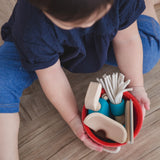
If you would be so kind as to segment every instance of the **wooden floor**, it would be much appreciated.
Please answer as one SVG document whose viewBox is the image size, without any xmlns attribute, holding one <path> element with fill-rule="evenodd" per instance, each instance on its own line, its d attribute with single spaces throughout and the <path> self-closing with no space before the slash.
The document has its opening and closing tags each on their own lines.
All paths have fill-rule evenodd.
<svg viewBox="0 0 160 160">
<path fill-rule="evenodd" d="M 129 145 L 123 146 L 121 151 L 117 154 L 111 154 L 104 152 L 100 153 L 90 150 L 83 145 L 75 136 L 67 125 L 63 120 L 55 109 L 46 98 L 41 89 L 38 81 L 34 82 L 32 86 L 25 90 L 21 98 L 20 111 L 20 118 L 21 120 L 19 136 L 19 148 L 20 160 L 159 160 L 160 158 L 160 61 L 154 69 L 150 72 L 144 75 L 145 82 L 145 86 L 148 94 L 151 100 L 151 110 L 147 114 L 142 128 L 138 136 L 136 137 L 134 145 Z M 82 107 L 86 90 L 90 81 L 95 81 L 95 77 L 101 77 L 105 72 L 110 73 L 117 71 L 117 68 L 108 66 L 104 66 L 99 72 L 91 74 L 72 74 L 66 71 L 65 71 L 68 77 L 74 92 L 76 96 L 79 107 L 80 110 Z M 0 0 L 0 26 L 7 20 L 11 12 L 14 5 L 15 0 Z M 160 18 L 160 4 L 155 6 L 157 13 Z"/>
</svg>

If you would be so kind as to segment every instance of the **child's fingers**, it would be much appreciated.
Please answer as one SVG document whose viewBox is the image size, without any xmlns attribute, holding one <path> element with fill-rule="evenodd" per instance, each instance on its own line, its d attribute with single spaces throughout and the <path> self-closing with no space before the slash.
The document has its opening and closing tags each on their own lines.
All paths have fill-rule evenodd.
<svg viewBox="0 0 160 160">
<path fill-rule="evenodd" d="M 81 121 L 80 116 L 76 116 L 69 124 L 72 130 L 77 137 L 82 141 L 83 141 L 84 144 L 89 148 L 93 150 L 100 151 L 100 153 L 103 149 L 103 147 L 95 143 L 87 136 L 85 132 Z"/>
<path fill-rule="evenodd" d="M 89 148 L 93 150 L 99 151 L 99 152 L 103 151 L 103 147 L 102 146 L 97 144 L 90 139 L 86 134 L 83 127 L 80 117 L 80 115 L 77 115 L 69 124 L 69 125 L 76 136 Z"/>
<path fill-rule="evenodd" d="M 150 110 L 150 101 L 148 97 L 146 95 L 146 97 L 142 99 L 140 103 L 144 105 L 143 106 L 146 110 Z"/>
<path fill-rule="evenodd" d="M 147 99 L 144 104 L 144 106 L 146 110 L 150 110 L 150 101 L 151 100 Z"/>
<path fill-rule="evenodd" d="M 143 116 L 143 120 L 146 114 L 146 110 L 143 103 L 142 105 L 141 103 L 142 112 Z"/>
<path fill-rule="evenodd" d="M 80 134 L 76 136 L 89 148 L 93 150 L 100 151 L 100 153 L 103 149 L 103 147 L 93 142 L 85 133 L 86 132 L 81 133 L 83 132 L 79 133 Z"/>
<path fill-rule="evenodd" d="M 84 144 L 89 148 L 93 150 L 95 150 L 101 152 L 103 151 L 103 147 L 102 146 L 95 143 L 86 135 L 85 136 L 85 137 L 83 141 Z"/>
<path fill-rule="evenodd" d="M 74 131 L 75 134 L 82 142 L 83 140 L 85 137 L 84 138 L 85 132 L 82 126 L 80 124 L 79 127 L 75 130 Z"/>
</svg>

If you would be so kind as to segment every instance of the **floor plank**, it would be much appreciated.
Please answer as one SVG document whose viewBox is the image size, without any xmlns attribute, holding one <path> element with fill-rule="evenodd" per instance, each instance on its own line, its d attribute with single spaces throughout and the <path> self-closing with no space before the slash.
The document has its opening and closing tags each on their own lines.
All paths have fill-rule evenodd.
<svg viewBox="0 0 160 160">
<path fill-rule="evenodd" d="M 93 160 L 153 160 L 158 160 L 160 156 L 160 139 L 159 141 L 160 133 L 160 97 L 159 99 L 160 91 L 160 63 L 159 61 L 152 71 L 144 75 L 145 85 L 148 94 L 151 101 L 151 110 L 147 112 L 147 114 L 141 130 L 137 137 L 136 137 L 134 145 L 127 145 L 122 147 L 121 151 L 117 154 L 111 154 L 104 152 L 100 153 L 98 152 L 92 151 L 84 146 L 82 142 L 79 141 L 68 126 L 64 121 L 56 110 L 47 99 L 44 94 L 40 86 L 38 81 L 36 81 L 28 88 L 24 91 L 21 98 L 20 111 L 20 120 L 21 118 L 19 137 L 19 148 L 20 160 Z M 78 104 L 79 109 L 81 110 L 84 102 L 84 98 L 88 85 L 90 81 L 96 81 L 96 77 L 100 77 L 107 72 L 108 74 L 119 71 L 117 67 L 113 67 L 105 65 L 99 72 L 88 74 L 74 74 L 64 70 L 71 84 L 73 90 L 75 94 Z M 0 27 L 6 22 L 10 15 L 15 4 L 16 0 L 0 0 Z M 155 6 L 156 12 L 160 21 L 160 5 L 159 0 L 154 0 L 158 3 Z M 0 39 L 0 44 L 4 43 Z"/>
</svg>

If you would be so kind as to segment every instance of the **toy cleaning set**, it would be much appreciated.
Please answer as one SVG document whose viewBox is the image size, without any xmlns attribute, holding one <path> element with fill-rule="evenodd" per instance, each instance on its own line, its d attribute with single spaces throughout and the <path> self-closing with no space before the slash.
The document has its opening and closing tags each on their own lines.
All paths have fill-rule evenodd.
<svg viewBox="0 0 160 160">
<path fill-rule="evenodd" d="M 90 82 L 89 86 L 86 93 L 84 105 L 82 111 L 82 120 L 84 128 L 89 137 L 94 141 L 99 144 L 110 148 L 109 150 L 105 149 L 104 150 L 112 153 L 116 153 L 120 151 L 120 146 L 124 145 L 128 143 L 133 144 L 135 138 L 139 132 L 142 126 L 143 118 L 141 107 L 139 103 L 134 96 L 127 91 L 132 91 L 132 88 L 126 88 L 130 82 L 130 80 L 124 81 L 125 77 L 122 73 L 113 73 L 112 75 L 108 75 L 104 74 L 102 78 L 97 78 L 97 82 Z M 114 150 L 112 150 L 113 147 L 118 147 Z"/>
</svg>

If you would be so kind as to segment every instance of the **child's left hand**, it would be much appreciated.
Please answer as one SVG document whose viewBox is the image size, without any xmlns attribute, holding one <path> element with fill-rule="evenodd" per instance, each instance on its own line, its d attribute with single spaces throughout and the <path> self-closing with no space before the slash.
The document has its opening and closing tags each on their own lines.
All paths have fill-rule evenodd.
<svg viewBox="0 0 160 160">
<path fill-rule="evenodd" d="M 98 144 L 90 139 L 86 133 L 84 129 L 82 124 L 81 120 L 80 116 L 81 118 L 81 113 L 80 113 L 76 115 L 73 120 L 69 122 L 69 125 L 72 130 L 77 137 L 84 143 L 84 145 L 93 150 L 95 150 L 101 152 L 103 151 L 103 146 Z"/>
<path fill-rule="evenodd" d="M 150 101 L 144 87 L 131 87 L 133 88 L 133 92 L 132 90 L 131 93 L 134 97 L 135 95 L 135 97 L 139 102 L 142 108 L 143 116 L 144 119 L 146 110 L 150 110 Z"/>
</svg>

